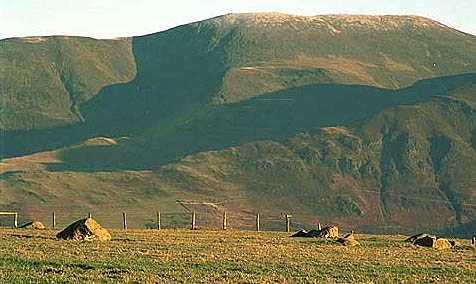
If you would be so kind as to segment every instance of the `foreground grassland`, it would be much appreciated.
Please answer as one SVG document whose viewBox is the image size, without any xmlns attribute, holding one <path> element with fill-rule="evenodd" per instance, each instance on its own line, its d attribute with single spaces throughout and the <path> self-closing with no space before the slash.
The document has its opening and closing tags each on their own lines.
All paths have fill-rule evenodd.
<svg viewBox="0 0 476 284">
<path fill-rule="evenodd" d="M 0 283 L 108 283 L 112 282 L 129 283 L 326 283 L 470 283 L 476 279 L 476 250 L 464 239 L 460 247 L 441 251 L 428 248 L 418 247 L 402 242 L 405 236 L 386 236 L 356 235 L 362 246 L 345 247 L 331 240 L 290 238 L 288 233 L 271 232 L 184 230 L 143 230 L 111 231 L 114 240 L 107 242 L 84 242 L 56 240 L 56 230 L 19 230 L 1 228 L 0 233 Z"/>
</svg>

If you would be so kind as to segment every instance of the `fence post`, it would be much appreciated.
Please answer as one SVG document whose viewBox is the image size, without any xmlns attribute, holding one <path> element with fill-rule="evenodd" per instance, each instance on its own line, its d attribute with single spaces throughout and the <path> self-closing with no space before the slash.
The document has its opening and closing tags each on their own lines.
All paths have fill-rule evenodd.
<svg viewBox="0 0 476 284">
<path fill-rule="evenodd" d="M 321 229 L 322 231 L 322 228 L 321 223 L 318 223 L 317 229 L 320 231 Z"/>
<path fill-rule="evenodd" d="M 472 246 L 475 246 L 476 244 L 476 237 L 472 237 L 472 241 L 471 242 Z"/>
<path fill-rule="evenodd" d="M 191 228 L 193 230 L 197 229 L 196 228 L 196 214 L 194 210 L 192 213 Z"/>
<path fill-rule="evenodd" d="M 157 211 L 157 229 L 160 230 L 161 228 L 161 215 L 160 211 Z"/>
<path fill-rule="evenodd" d="M 256 231 L 259 232 L 260 232 L 260 213 L 257 213 L 256 216 Z"/>
<path fill-rule="evenodd" d="M 18 213 L 15 213 L 14 216 L 14 227 L 17 228 L 18 226 Z"/>
<path fill-rule="evenodd" d="M 56 212 L 53 211 L 52 214 L 52 228 L 54 229 L 56 226 Z"/>
<path fill-rule="evenodd" d="M 287 214 L 285 215 L 286 221 L 286 232 L 290 232 L 290 225 L 292 216 L 291 214 Z"/>
<path fill-rule="evenodd" d="M 123 228 L 124 230 L 128 228 L 127 227 L 126 214 L 124 211 L 122 215 L 123 215 Z"/>
<path fill-rule="evenodd" d="M 88 214 L 88 218 L 92 218 L 92 215 L 90 211 Z"/>
<path fill-rule="evenodd" d="M 223 230 L 227 230 L 227 215 L 226 211 L 224 211 L 223 216 Z"/>
</svg>

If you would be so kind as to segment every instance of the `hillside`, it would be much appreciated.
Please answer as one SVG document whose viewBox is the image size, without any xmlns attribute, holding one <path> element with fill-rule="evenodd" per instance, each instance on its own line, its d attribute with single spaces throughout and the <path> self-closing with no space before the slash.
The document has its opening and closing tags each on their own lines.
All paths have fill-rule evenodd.
<svg viewBox="0 0 476 284">
<path fill-rule="evenodd" d="M 160 33 L 127 39 L 107 40 L 67 37 L 44 37 L 1 40 L 1 63 L 0 78 L 3 107 L 1 128 L 10 130 L 51 128 L 76 123 L 104 112 L 103 117 L 110 118 L 137 116 L 137 108 L 148 107 L 158 113 L 144 120 L 186 116 L 204 104 L 215 104 L 235 102 L 258 95 L 318 83 L 355 84 L 397 89 L 409 86 L 422 79 L 474 72 L 476 68 L 476 38 L 428 19 L 410 16 L 355 16 L 337 15 L 306 17 L 281 14 L 232 14 L 179 27 Z M 84 105 L 92 98 L 96 98 L 101 110 Z"/>
<path fill-rule="evenodd" d="M 335 15 L 307 17 L 278 14 L 244 14 L 242 15 L 229 15 L 196 25 L 199 30 L 211 26 L 223 31 L 221 40 L 228 68 L 223 79 L 221 91 L 215 98 L 215 102 L 225 102 L 236 101 L 253 95 L 310 84 L 322 83 L 357 84 L 396 89 L 407 87 L 422 79 L 462 73 L 475 70 L 475 42 L 474 37 L 463 34 L 434 21 L 420 17 L 406 16 L 357 16 Z"/>
<path fill-rule="evenodd" d="M 117 226 L 120 220 L 111 217 L 120 207 L 136 214 L 152 214 L 159 207 L 166 212 L 183 212 L 175 200 L 200 200 L 212 205 L 217 201 L 226 202 L 218 206 L 205 205 L 194 208 L 200 212 L 219 216 L 224 209 L 237 218 L 229 222 L 236 227 L 247 226 L 239 218 L 249 218 L 249 211 L 275 217 L 277 213 L 291 211 L 300 224 L 336 223 L 343 227 L 376 232 L 382 226 L 390 226 L 390 230 L 411 233 L 417 228 L 452 232 L 456 227 L 463 226 L 460 233 L 469 235 L 475 232 L 471 222 L 476 214 L 475 207 L 474 176 L 476 163 L 475 144 L 476 122 L 475 109 L 476 75 L 445 79 L 471 85 L 445 94 L 437 93 L 425 99 L 418 97 L 422 85 L 436 90 L 437 83 L 426 82 L 404 91 L 389 91 L 396 94 L 385 95 L 378 88 L 375 95 L 368 88 L 350 101 L 348 95 L 339 95 L 337 100 L 316 101 L 317 95 L 309 97 L 310 91 L 295 95 L 294 106 L 289 103 L 259 108 L 260 112 L 240 113 L 231 120 L 226 118 L 244 107 L 240 103 L 233 109 L 224 107 L 188 123 L 165 140 L 144 141 L 139 138 L 95 138 L 81 144 L 49 152 L 2 160 L 3 201 L 6 206 L 21 208 L 37 218 L 48 218 L 50 209 L 70 217 L 83 214 L 84 210 L 96 212 Z M 351 114 L 332 116 L 328 111 L 317 117 L 321 103 L 324 109 L 336 104 L 343 110 L 353 109 Z M 201 152 L 186 157 L 175 163 L 168 164 L 188 151 Z M 367 105 L 371 100 L 376 110 L 371 117 L 366 116 L 373 111 Z M 303 119 L 289 120 L 298 110 Z M 263 101 L 251 101 L 246 104 L 256 107 Z M 266 131 L 257 135 L 254 126 Z M 269 227 L 281 226 L 270 220 Z M 283 132 L 283 122 L 290 132 Z M 303 105 L 312 106 L 307 112 Z M 382 102 L 378 103 L 377 96 L 382 97 Z"/>
<path fill-rule="evenodd" d="M 131 81 L 135 75 L 135 64 L 132 54 L 130 39 L 110 40 L 97 40 L 89 38 L 64 37 L 36 37 L 5 39 L 0 41 L 0 80 L 2 105 L 0 111 L 0 129 L 15 130 L 23 129 L 28 130 L 50 128 L 77 123 L 85 120 L 79 110 L 80 105 L 98 93 L 105 86 L 116 83 Z"/>
<path fill-rule="evenodd" d="M 141 37 L 106 41 L 77 38 L 65 65 L 70 78 L 61 82 L 46 78 L 39 83 L 21 83 L 20 77 L 33 78 L 40 67 L 21 68 L 33 72 L 10 79 L 11 72 L 2 72 L 2 86 L 18 86 L 1 93 L 4 103 L 2 118 L 1 207 L 16 209 L 33 218 L 48 218 L 54 209 L 69 220 L 88 211 L 102 212 L 107 224 L 118 226 L 120 220 L 108 216 L 125 209 L 134 215 L 151 214 L 160 207 L 165 212 L 184 212 L 176 200 L 198 201 L 197 212 L 219 216 L 225 209 L 237 218 L 230 221 L 231 226 L 246 227 L 240 218 L 258 211 L 271 218 L 264 221 L 270 229 L 279 227 L 275 219 L 283 212 L 292 212 L 300 226 L 309 227 L 318 221 L 369 232 L 379 231 L 382 227 L 395 231 L 411 233 L 423 229 L 465 235 L 474 234 L 476 170 L 476 38 L 420 17 L 394 16 L 328 16 L 302 17 L 277 14 L 240 14 L 224 16 Z M 72 38 L 41 38 L 40 42 L 30 43 L 31 39 L 14 39 L 2 41 L 5 46 L 16 44 L 22 47 L 9 49 L 8 62 L 21 57 L 26 67 L 31 57 L 47 61 L 53 47 Z M 69 116 L 67 122 L 22 119 L 36 112 Z M 62 70 L 53 68 L 43 74 L 62 74 Z M 34 51 L 17 55 L 31 45 Z M 32 98 L 23 95 L 34 89 Z"/>
</svg>

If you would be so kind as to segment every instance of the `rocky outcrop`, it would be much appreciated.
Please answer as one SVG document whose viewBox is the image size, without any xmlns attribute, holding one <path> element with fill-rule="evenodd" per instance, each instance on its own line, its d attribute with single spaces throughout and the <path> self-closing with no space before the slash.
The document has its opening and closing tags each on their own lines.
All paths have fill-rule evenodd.
<svg viewBox="0 0 476 284">
<path fill-rule="evenodd" d="M 322 238 L 337 238 L 338 236 L 338 227 L 332 225 L 324 227 L 320 230 L 310 230 L 308 233 L 306 230 L 302 230 L 298 232 L 291 236 L 292 237 L 306 237 L 311 238 L 309 237 Z"/>
<path fill-rule="evenodd" d="M 43 223 L 42 223 L 38 221 L 32 221 L 34 222 L 29 222 L 24 224 L 20 226 L 19 227 L 19 228 L 34 229 L 44 229 L 46 228 Z"/>
<path fill-rule="evenodd" d="M 107 241 L 111 240 L 111 236 L 109 232 L 105 229 L 101 227 L 101 225 L 91 218 L 79 220 L 70 225 L 56 235 L 57 238 L 69 240 L 80 240 L 91 241 L 95 240 L 100 241 Z"/>
</svg>

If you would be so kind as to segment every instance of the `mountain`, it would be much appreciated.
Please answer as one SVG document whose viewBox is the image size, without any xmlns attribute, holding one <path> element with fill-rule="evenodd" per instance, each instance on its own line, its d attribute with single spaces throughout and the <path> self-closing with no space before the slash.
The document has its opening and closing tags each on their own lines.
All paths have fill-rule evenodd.
<svg viewBox="0 0 476 284">
<path fill-rule="evenodd" d="M 146 95 L 152 93 L 154 97 L 167 96 L 167 100 L 180 99 L 216 104 L 235 102 L 258 95 L 301 86 L 320 83 L 355 84 L 395 89 L 409 86 L 422 79 L 472 72 L 476 69 L 475 37 L 465 34 L 428 19 L 410 16 L 355 16 L 335 15 L 308 17 L 264 13 L 266 14 L 231 14 L 146 36 L 113 40 L 100 40 L 70 37 L 41 37 L 1 40 L 2 76 L 2 99 L 5 105 L 0 126 L 6 130 L 43 129 L 80 122 L 88 111 L 81 108 L 92 98 L 98 95 L 106 100 L 117 100 L 116 95 L 109 95 L 111 85 L 129 82 L 130 90 L 110 91 L 116 93 L 125 92 L 124 97 L 130 98 L 132 93 Z M 112 113 L 125 102 L 119 101 Z"/>
<path fill-rule="evenodd" d="M 410 16 L 357 16 L 337 15 L 306 17 L 277 14 L 231 14 L 146 36 L 113 40 L 61 37 L 9 39 L 1 41 L 2 83 L 2 206 L 16 208 L 31 216 L 42 217 L 52 208 L 70 217 L 85 210 L 102 211 L 106 223 L 115 224 L 110 215 L 120 208 L 139 215 L 158 209 L 178 212 L 182 209 L 176 200 L 199 200 L 196 211 L 217 216 L 226 208 L 235 226 L 247 226 L 248 213 L 260 211 L 265 216 L 275 216 L 265 222 L 271 228 L 279 227 L 277 212 L 291 212 L 300 226 L 332 222 L 347 228 L 375 231 L 383 227 L 406 232 L 422 229 L 444 231 L 458 229 L 462 235 L 474 232 L 476 157 L 476 38 L 425 18 Z"/>
</svg>

